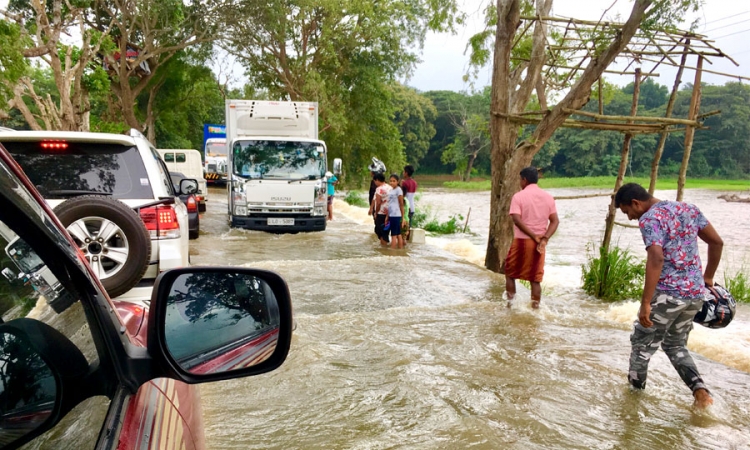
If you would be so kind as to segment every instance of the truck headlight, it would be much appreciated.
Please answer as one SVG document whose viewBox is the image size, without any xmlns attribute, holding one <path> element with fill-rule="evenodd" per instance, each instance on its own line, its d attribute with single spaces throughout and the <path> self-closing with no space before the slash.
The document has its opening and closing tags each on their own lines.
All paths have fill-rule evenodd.
<svg viewBox="0 0 750 450">
<path fill-rule="evenodd" d="M 233 193 L 233 204 L 236 206 L 246 206 L 247 202 L 246 198 L 246 194 L 243 192 L 238 190 L 234 190 Z"/>
</svg>

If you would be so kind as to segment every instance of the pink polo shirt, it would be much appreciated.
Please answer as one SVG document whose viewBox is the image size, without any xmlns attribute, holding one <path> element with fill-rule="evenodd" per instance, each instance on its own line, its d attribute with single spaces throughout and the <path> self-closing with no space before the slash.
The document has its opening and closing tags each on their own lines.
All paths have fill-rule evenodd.
<svg viewBox="0 0 750 450">
<path fill-rule="evenodd" d="M 521 220 L 532 232 L 538 236 L 546 233 L 550 215 L 557 212 L 555 203 L 552 196 L 539 188 L 537 184 L 529 184 L 522 190 L 512 196 L 509 214 L 520 214 Z M 514 225 L 514 238 L 527 239 L 531 238 Z"/>
</svg>

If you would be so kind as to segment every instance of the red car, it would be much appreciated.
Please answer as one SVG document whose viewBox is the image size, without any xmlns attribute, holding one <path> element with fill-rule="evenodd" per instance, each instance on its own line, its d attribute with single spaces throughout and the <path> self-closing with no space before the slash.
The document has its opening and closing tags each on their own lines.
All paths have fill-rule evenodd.
<svg viewBox="0 0 750 450">
<path fill-rule="evenodd" d="M 0 281 L 0 448 L 16 448 L 31 441 L 34 447 L 57 448 L 137 449 L 205 448 L 199 396 L 193 384 L 254 375 L 274 370 L 282 364 L 288 353 L 292 330 L 292 313 L 288 287 L 280 276 L 270 271 L 222 267 L 189 267 L 163 272 L 156 281 L 150 303 L 115 302 L 110 299 L 80 250 L 9 154 L 0 145 L 0 243 L 6 252 L 0 252 L 4 276 Z M 7 254 L 8 240 L 24 240 L 48 270 L 51 276 L 65 291 L 68 304 L 52 310 L 41 291 L 22 281 L 25 276 Z"/>
</svg>

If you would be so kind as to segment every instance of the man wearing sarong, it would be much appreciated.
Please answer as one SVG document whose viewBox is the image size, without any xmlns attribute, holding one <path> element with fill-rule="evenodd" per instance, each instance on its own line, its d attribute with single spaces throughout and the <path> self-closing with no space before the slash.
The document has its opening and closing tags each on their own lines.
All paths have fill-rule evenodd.
<svg viewBox="0 0 750 450">
<path fill-rule="evenodd" d="M 541 300 L 541 283 L 543 276 L 546 245 L 558 227 L 559 221 L 554 200 L 552 196 L 538 187 L 538 170 L 533 167 L 528 167 L 521 170 L 520 174 L 521 178 L 520 183 L 522 189 L 512 197 L 509 213 L 514 223 L 514 240 L 510 248 L 505 261 L 506 294 L 509 308 L 516 293 L 515 279 L 528 280 L 531 285 L 531 308 L 538 308 Z"/>
</svg>

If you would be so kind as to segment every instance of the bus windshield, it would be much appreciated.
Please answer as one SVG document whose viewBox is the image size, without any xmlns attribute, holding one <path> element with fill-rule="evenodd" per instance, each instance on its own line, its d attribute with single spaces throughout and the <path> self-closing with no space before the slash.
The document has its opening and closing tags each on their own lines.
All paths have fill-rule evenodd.
<svg viewBox="0 0 750 450">
<path fill-rule="evenodd" d="M 326 167 L 326 158 L 325 149 L 321 144 L 313 142 L 283 141 L 266 141 L 244 140 L 235 142 L 233 149 L 233 173 L 244 178 L 278 178 L 294 180 L 303 179 L 319 179 L 324 176 Z"/>
<path fill-rule="evenodd" d="M 205 151 L 205 156 L 227 156 L 226 143 L 224 140 L 220 141 L 212 141 L 210 140 L 206 142 Z"/>
</svg>

